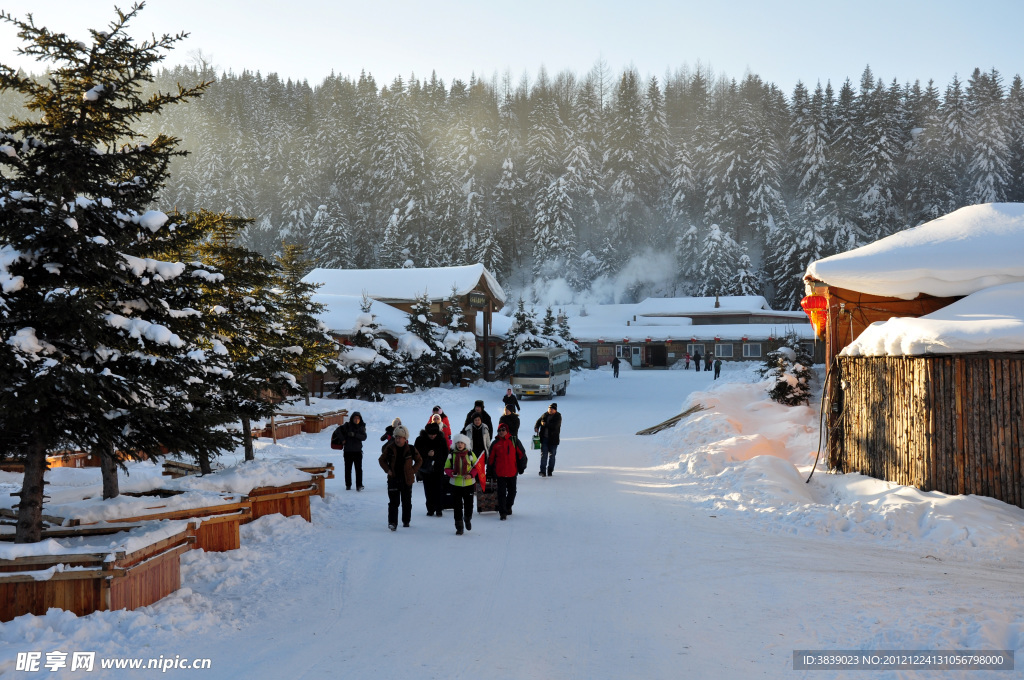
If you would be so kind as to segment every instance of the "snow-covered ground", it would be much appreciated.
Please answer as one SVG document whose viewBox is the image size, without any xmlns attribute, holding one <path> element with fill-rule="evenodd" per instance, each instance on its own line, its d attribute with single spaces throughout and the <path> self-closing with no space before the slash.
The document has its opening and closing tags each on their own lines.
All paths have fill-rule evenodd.
<svg viewBox="0 0 1024 680">
<path fill-rule="evenodd" d="M 530 470 L 520 478 L 514 516 L 501 523 L 494 512 L 475 516 L 471 533 L 456 538 L 451 514 L 426 518 L 421 488 L 415 489 L 412 527 L 387 531 L 385 478 L 377 465 L 378 437 L 396 415 L 415 432 L 439 403 L 456 426 L 479 398 L 496 419 L 504 384 L 396 395 L 379 404 L 326 400 L 327 406 L 360 411 L 369 425 L 363 493 L 344 490 L 342 455 L 329 449 L 330 431 L 259 444 L 258 457 L 313 456 L 335 460 L 338 474 L 324 500 L 314 497 L 313 523 L 271 515 L 243 528 L 243 548 L 218 555 L 194 551 L 183 557 L 183 590 L 151 607 L 132 612 L 103 612 L 80 618 L 58 610 L 0 625 L 0 675 L 31 677 L 14 670 L 17 652 L 96 651 L 99 657 L 211 659 L 211 669 L 196 675 L 221 678 L 654 678 L 823 678 L 867 675 L 791 669 L 794 649 L 1023 649 L 1024 510 L 989 499 L 926 493 L 857 475 L 835 476 L 820 470 L 805 484 L 817 444 L 816 408 L 786 408 L 766 400 L 749 367 L 727 364 L 717 385 L 706 372 L 674 371 L 589 371 L 574 376 L 568 395 L 557 399 L 565 422 L 554 478 L 538 478 L 539 452 L 530 452 Z M 871 672 L 871 678 L 1020 678 L 1012 672 Z M 695 403 L 709 407 L 659 435 L 634 435 Z M 45 677 L 158 677 L 159 671 L 48 672 Z M 548 402 L 524 402 L 524 434 Z"/>
</svg>

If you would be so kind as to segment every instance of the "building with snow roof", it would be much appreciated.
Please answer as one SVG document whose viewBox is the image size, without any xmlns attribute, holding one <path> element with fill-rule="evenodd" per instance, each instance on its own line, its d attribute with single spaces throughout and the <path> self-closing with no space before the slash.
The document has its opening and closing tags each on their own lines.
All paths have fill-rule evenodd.
<svg viewBox="0 0 1024 680">
<path fill-rule="evenodd" d="M 791 331 L 806 341 L 812 355 L 817 351 L 822 357 L 821 348 L 815 346 L 813 330 L 803 313 L 773 311 L 762 296 L 723 296 L 718 297 L 666 298 L 648 298 L 637 304 L 602 305 L 589 309 L 587 315 L 570 317 L 569 324 L 574 338 L 583 351 L 585 365 L 596 367 L 610 363 L 616 357 L 636 367 L 663 367 L 672 365 L 686 354 L 711 354 L 726 361 L 761 360 L 780 344 L 780 339 Z"/>
<path fill-rule="evenodd" d="M 432 321 L 443 325 L 443 310 L 446 303 L 454 295 L 463 312 L 470 330 L 478 337 L 478 347 L 487 377 L 491 376 L 497 351 L 492 330 L 492 314 L 504 306 L 506 295 L 494 276 L 481 264 L 452 267 L 391 269 L 314 269 L 302 279 L 305 283 L 319 284 L 318 298 L 330 306 L 323 318 L 331 332 L 343 338 L 352 332 L 360 308 L 352 309 L 350 298 L 361 299 L 364 294 L 375 301 L 372 310 L 380 323 L 394 325 L 398 320 L 389 321 L 392 309 L 403 313 L 399 335 L 405 332 L 405 318 L 418 298 L 426 294 L 430 301 Z"/>
<path fill-rule="evenodd" d="M 827 412 L 827 458 L 830 469 L 857 472 L 926 490 L 989 496 L 1024 508 L 1024 432 L 1020 420 L 1024 409 L 1024 259 L 1024 204 L 999 203 L 970 206 L 854 250 L 811 263 L 804 278 L 809 295 L 803 300 L 825 340 L 830 369 L 826 386 Z"/>
</svg>

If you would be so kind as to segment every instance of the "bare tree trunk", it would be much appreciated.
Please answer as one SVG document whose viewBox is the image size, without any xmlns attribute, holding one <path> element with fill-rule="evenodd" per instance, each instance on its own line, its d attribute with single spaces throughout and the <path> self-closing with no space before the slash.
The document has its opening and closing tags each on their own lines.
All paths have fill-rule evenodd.
<svg viewBox="0 0 1024 680">
<path fill-rule="evenodd" d="M 199 452 L 196 456 L 200 467 L 201 474 L 205 475 L 213 473 L 209 453 L 204 450 Z"/>
<path fill-rule="evenodd" d="M 91 453 L 100 457 L 102 482 L 103 484 L 103 499 L 107 499 L 116 498 L 119 494 L 118 467 L 114 457 L 115 452 L 107 448 L 95 447 Z"/>
<path fill-rule="evenodd" d="M 241 418 L 242 426 L 243 441 L 246 461 L 254 461 L 254 453 L 250 420 L 246 417 Z"/>
<path fill-rule="evenodd" d="M 39 542 L 42 538 L 42 514 L 44 498 L 45 473 L 48 467 L 46 459 L 46 451 L 39 443 L 34 442 L 25 463 L 24 476 L 22 489 L 19 494 L 21 500 L 18 505 L 18 516 L 15 539 L 15 543 L 32 543 Z"/>
</svg>

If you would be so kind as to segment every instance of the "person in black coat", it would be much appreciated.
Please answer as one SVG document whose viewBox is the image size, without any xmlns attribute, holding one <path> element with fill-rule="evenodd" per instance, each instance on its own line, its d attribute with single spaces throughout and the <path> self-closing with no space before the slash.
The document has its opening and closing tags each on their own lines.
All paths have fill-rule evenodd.
<svg viewBox="0 0 1024 680">
<path fill-rule="evenodd" d="M 443 470 L 448 453 L 447 441 L 440 428 L 436 423 L 429 423 L 420 433 L 414 443 L 414 448 L 422 455 L 423 463 L 418 475 L 423 484 L 427 515 L 441 517 L 444 505 L 446 478 Z"/>
<path fill-rule="evenodd" d="M 557 403 L 551 403 L 546 413 L 537 420 L 534 430 L 535 434 L 539 436 L 541 445 L 540 477 L 552 477 L 557 449 L 560 442 L 560 430 L 562 419 L 561 415 L 557 410 Z"/>
<path fill-rule="evenodd" d="M 693 356 L 693 360 L 696 372 L 697 371 L 698 373 L 701 369 L 701 355 L 699 350 L 695 350 Z"/>
<path fill-rule="evenodd" d="M 476 414 L 480 414 L 482 421 L 487 427 L 489 432 L 494 432 L 491 417 L 484 409 L 484 404 L 483 400 L 476 400 L 474 408 L 467 414 L 463 429 L 471 423 Z"/>
<path fill-rule="evenodd" d="M 501 425 L 506 425 L 510 435 L 515 439 L 518 439 L 518 434 L 520 427 L 520 419 L 519 415 L 509 408 L 506 407 L 503 414 L 499 420 L 499 429 Z"/>
<path fill-rule="evenodd" d="M 522 409 L 517 398 L 513 393 L 512 389 L 509 388 L 502 400 L 506 409 L 516 413 Z"/>
<path fill-rule="evenodd" d="M 345 483 L 347 491 L 352 489 L 352 470 L 355 466 L 355 481 L 357 491 L 361 491 L 363 487 L 362 476 L 362 444 L 367 438 L 366 426 L 360 413 L 357 411 L 352 413 L 351 418 L 338 427 L 344 438 Z"/>
</svg>

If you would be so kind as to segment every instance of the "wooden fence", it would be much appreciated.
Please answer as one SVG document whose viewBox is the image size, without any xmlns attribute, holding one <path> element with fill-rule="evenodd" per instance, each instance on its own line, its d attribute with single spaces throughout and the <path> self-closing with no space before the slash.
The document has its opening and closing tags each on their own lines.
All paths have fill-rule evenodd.
<svg viewBox="0 0 1024 680">
<path fill-rule="evenodd" d="M 829 432 L 829 466 L 844 472 L 856 472 L 929 491 L 935 490 L 951 494 L 977 494 L 1024 507 L 1024 484 L 1022 480 L 1022 453 L 1024 449 L 1024 354 L 989 354 L 946 356 L 900 357 L 840 357 L 830 384 Z"/>
</svg>

